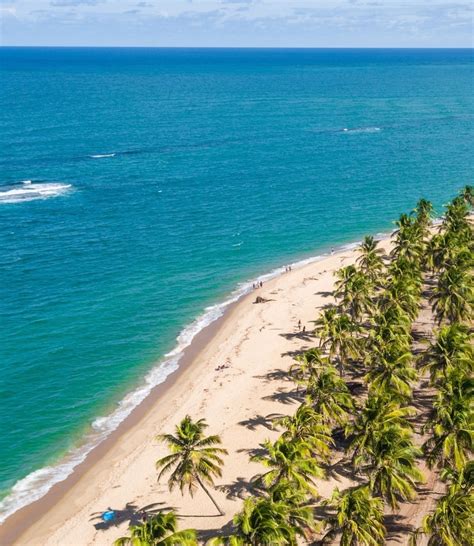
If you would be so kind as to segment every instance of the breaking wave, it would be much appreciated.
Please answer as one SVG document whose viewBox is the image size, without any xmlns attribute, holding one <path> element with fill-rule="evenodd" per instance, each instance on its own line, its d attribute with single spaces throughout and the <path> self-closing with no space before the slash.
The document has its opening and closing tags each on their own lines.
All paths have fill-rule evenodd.
<svg viewBox="0 0 474 546">
<path fill-rule="evenodd" d="M 52 197 L 56 197 L 64 194 L 72 188 L 72 184 L 55 183 L 32 182 L 30 179 L 16 184 L 0 187 L 0 204 L 6 204 L 26 202 L 30 201 L 47 199 Z"/>
</svg>

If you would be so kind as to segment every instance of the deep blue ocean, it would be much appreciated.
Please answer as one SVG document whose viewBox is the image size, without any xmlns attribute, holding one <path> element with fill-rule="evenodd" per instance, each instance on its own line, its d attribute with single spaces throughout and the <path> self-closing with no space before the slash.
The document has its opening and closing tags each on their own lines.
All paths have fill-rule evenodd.
<svg viewBox="0 0 474 546">
<path fill-rule="evenodd" d="M 473 59 L 471 50 L 269 50 L 0 48 L 0 58 L 0 497 L 5 497 L 0 509 L 3 515 L 45 491 L 51 482 L 66 475 L 92 445 L 106 435 L 150 389 L 176 367 L 179 351 L 201 327 L 223 311 L 219 304 L 242 284 L 281 265 L 324 253 L 331 247 L 356 241 L 366 234 L 389 231 L 399 213 L 411 209 L 421 195 L 432 200 L 438 209 L 462 186 L 473 182 L 474 139 Z"/>
</svg>

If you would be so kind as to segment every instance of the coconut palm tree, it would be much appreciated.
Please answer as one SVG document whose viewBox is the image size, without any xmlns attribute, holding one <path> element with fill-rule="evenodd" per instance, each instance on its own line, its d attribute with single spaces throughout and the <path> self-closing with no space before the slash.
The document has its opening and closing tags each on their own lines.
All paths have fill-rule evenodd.
<svg viewBox="0 0 474 546">
<path fill-rule="evenodd" d="M 395 344 L 391 344 L 379 350 L 375 349 L 371 359 L 370 369 L 366 375 L 365 379 L 373 393 L 383 393 L 400 401 L 407 400 L 411 397 L 412 390 L 411 385 L 417 378 L 417 371 L 410 365 L 413 358 L 412 353 Z"/>
<path fill-rule="evenodd" d="M 323 422 L 321 415 L 306 403 L 302 403 L 298 408 L 296 412 L 293 416 L 287 416 L 275 420 L 274 423 L 278 426 L 286 429 L 281 436 L 282 440 L 290 442 L 295 441 L 302 441 L 306 443 L 310 446 L 312 453 L 320 457 L 324 460 L 328 459 L 331 448 L 335 445 L 331 435 L 331 429 L 327 424 Z"/>
<path fill-rule="evenodd" d="M 341 376 L 348 361 L 355 358 L 359 355 L 359 344 L 356 335 L 361 329 L 356 325 L 348 314 L 335 314 L 331 319 L 329 326 L 329 332 L 322 346 L 325 350 L 327 348 L 330 359 L 336 358 Z"/>
<path fill-rule="evenodd" d="M 255 481 L 262 484 L 267 488 L 273 487 L 283 479 L 294 484 L 300 489 L 310 491 L 314 491 L 313 480 L 324 476 L 324 472 L 312 455 L 312 447 L 310 443 L 300 440 L 296 440 L 288 441 L 280 437 L 276 442 L 265 441 L 261 446 L 264 450 L 263 454 L 258 454 L 251 457 L 252 461 L 260 463 L 271 469 L 264 474 L 256 476 Z"/>
<path fill-rule="evenodd" d="M 173 512 L 161 512 L 151 517 L 144 523 L 130 526 L 130 536 L 118 538 L 114 543 L 114 546 L 197 546 L 198 544 L 195 531 L 190 529 L 179 531 L 177 529 L 177 515 Z"/>
<path fill-rule="evenodd" d="M 328 518 L 324 525 L 330 529 L 323 538 L 323 542 L 340 534 L 340 546 L 379 546 L 383 544 L 386 532 L 383 522 L 383 503 L 381 499 L 373 497 L 368 486 L 364 485 L 348 489 L 341 493 L 337 488 L 333 493 L 332 498 L 324 503 L 335 510 L 334 515 Z"/>
<path fill-rule="evenodd" d="M 439 324 L 446 320 L 451 323 L 456 322 L 463 322 L 471 319 L 473 315 L 474 295 L 474 285 L 472 272 L 460 267 L 451 267 L 440 274 L 438 283 L 430 300 L 433 304 L 433 309 Z"/>
<path fill-rule="evenodd" d="M 249 497 L 244 501 L 243 510 L 234 517 L 235 533 L 229 536 L 216 537 L 207 542 L 207 546 L 268 546 L 272 545 L 279 546 L 296 546 L 298 536 L 309 537 L 314 523 L 310 508 L 295 505 L 281 500 L 276 502 L 271 498 L 265 497 L 261 498 Z"/>
<path fill-rule="evenodd" d="M 407 419 L 413 416 L 416 412 L 415 408 L 411 406 L 405 406 L 401 407 L 399 403 L 392 399 L 380 393 L 371 393 L 367 399 L 364 408 L 359 412 L 354 420 L 346 425 L 345 434 L 351 441 L 347 452 L 352 453 L 352 460 L 355 465 L 360 453 L 366 454 L 375 444 L 383 429 L 395 426 L 408 431 L 412 431 L 412 428 Z"/>
<path fill-rule="evenodd" d="M 289 373 L 290 377 L 297 383 L 306 383 L 312 376 L 317 374 L 320 369 L 326 366 L 330 365 L 328 358 L 324 356 L 319 348 L 312 348 L 295 357 L 295 363 L 290 366 Z"/>
<path fill-rule="evenodd" d="M 362 273 L 370 280 L 373 285 L 379 284 L 384 267 L 383 256 L 383 250 L 378 247 L 378 242 L 371 236 L 366 236 L 358 248 L 360 254 L 357 261 Z"/>
<path fill-rule="evenodd" d="M 421 256 L 423 252 L 423 232 L 420 228 L 415 218 L 411 217 L 406 214 L 402 214 L 396 223 L 397 227 L 393 235 L 394 243 L 390 255 L 393 259 L 397 259 L 401 257 L 405 257 L 414 263 L 419 264 Z"/>
<path fill-rule="evenodd" d="M 460 195 L 468 206 L 473 207 L 474 207 L 474 190 L 472 186 L 468 185 L 466 185 L 461 191 Z"/>
<path fill-rule="evenodd" d="M 416 215 L 416 218 L 418 225 L 424 228 L 428 227 L 431 223 L 433 212 L 433 206 L 431 202 L 423 198 L 418 201 L 418 202 L 414 211 Z"/>
<path fill-rule="evenodd" d="M 344 380 L 338 375 L 337 371 L 332 365 L 320 371 L 318 375 L 314 377 L 308 382 L 306 391 L 307 397 L 307 401 L 322 418 L 323 423 L 330 424 L 337 424 L 342 426 L 346 423 L 348 416 L 354 409 L 354 405 L 352 397 L 348 388 Z"/>
<path fill-rule="evenodd" d="M 472 515 L 474 512 L 474 496 L 471 490 L 462 489 L 455 485 L 451 485 L 448 489 L 448 492 L 437 501 L 435 510 L 424 518 L 421 527 L 415 531 L 410 540 L 410 545 L 415 546 L 423 535 L 429 537 L 428 546 L 459 546 L 470 545 L 474 543 L 474 521 Z"/>
<path fill-rule="evenodd" d="M 411 430 L 395 425 L 382 427 L 379 432 L 375 434 L 372 442 L 368 444 L 366 449 L 358 456 L 358 464 L 365 464 L 363 471 L 368 475 L 370 487 L 374 495 L 388 501 L 393 510 L 398 507 L 398 500 L 413 500 L 416 495 L 416 484 L 423 482 L 423 475 L 416 465 L 415 459 L 422 454 L 421 450 L 415 447 L 411 440 Z"/>
<path fill-rule="evenodd" d="M 214 486 L 214 478 L 222 475 L 221 469 L 223 462 L 221 455 L 227 454 L 227 450 L 217 446 L 221 444 L 220 436 L 214 435 L 205 437 L 204 432 L 208 425 L 203 418 L 195 422 L 188 414 L 175 428 L 175 435 L 169 434 L 158 435 L 157 439 L 167 445 L 171 453 L 156 462 L 157 469 L 161 469 L 158 476 L 158 480 L 165 474 L 171 472 L 168 484 L 170 491 L 178 485 L 182 494 L 187 487 L 192 497 L 199 484 L 217 509 L 220 515 L 225 515 L 210 493 L 205 484 Z"/>
<path fill-rule="evenodd" d="M 459 470 L 465 465 L 469 455 L 473 453 L 474 443 L 474 417 L 472 399 L 474 388 L 474 379 L 457 370 L 453 370 L 446 381 L 440 385 L 438 396 L 435 402 L 432 416 L 425 427 L 431 429 L 433 435 L 422 445 L 428 462 L 431 466 L 436 463 L 443 465 L 447 463 L 452 467 Z"/>
<path fill-rule="evenodd" d="M 470 335 L 467 326 L 454 323 L 440 329 L 434 342 L 430 343 L 428 349 L 422 354 L 421 359 L 422 367 L 430 372 L 432 385 L 442 379 L 446 380 L 449 374 L 455 369 L 460 369 L 466 372 L 472 372 L 474 364 L 474 350 L 470 340 Z"/>
</svg>

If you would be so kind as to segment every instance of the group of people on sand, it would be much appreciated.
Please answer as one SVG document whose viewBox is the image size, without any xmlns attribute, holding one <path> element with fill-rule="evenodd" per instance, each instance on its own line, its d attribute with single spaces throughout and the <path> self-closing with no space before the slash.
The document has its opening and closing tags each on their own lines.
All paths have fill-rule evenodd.
<svg viewBox="0 0 474 546">
<path fill-rule="evenodd" d="M 299 331 L 303 333 L 307 332 L 306 331 L 306 326 L 304 325 L 302 326 L 301 320 L 298 320 L 298 325 L 297 323 L 298 328 L 298 332 Z"/>
<path fill-rule="evenodd" d="M 292 267 L 293 266 L 289 265 L 285 267 L 285 271 L 287 272 L 291 272 L 292 271 Z"/>
<path fill-rule="evenodd" d="M 260 288 L 264 287 L 263 286 L 263 282 L 262 281 L 258 281 L 252 285 L 254 290 Z"/>
<path fill-rule="evenodd" d="M 228 364 L 223 364 L 216 367 L 215 370 L 216 371 L 220 371 L 230 367 L 230 364 L 226 363 Z"/>
</svg>

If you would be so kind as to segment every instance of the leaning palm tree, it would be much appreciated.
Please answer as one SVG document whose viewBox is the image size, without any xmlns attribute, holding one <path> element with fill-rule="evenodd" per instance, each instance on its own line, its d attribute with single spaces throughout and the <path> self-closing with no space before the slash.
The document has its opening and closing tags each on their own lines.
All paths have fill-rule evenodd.
<svg viewBox="0 0 474 546">
<path fill-rule="evenodd" d="M 177 531 L 177 515 L 173 512 L 160 512 L 151 517 L 144 523 L 136 525 L 130 526 L 130 536 L 118 538 L 114 543 L 114 546 L 197 546 L 198 544 L 195 531 L 190 529 Z"/>
<path fill-rule="evenodd" d="M 220 455 L 227 454 L 227 450 L 216 446 L 221 444 L 220 436 L 214 435 L 205 437 L 204 432 L 207 427 L 205 420 L 201 419 L 194 422 L 188 414 L 175 428 L 175 435 L 169 434 L 158 435 L 157 440 L 166 443 L 171 453 L 156 462 L 157 469 L 161 469 L 157 479 L 160 479 L 164 473 L 172 472 L 167 484 L 171 492 L 178 485 L 182 494 L 187 487 L 192 497 L 199 484 L 217 509 L 220 515 L 225 515 L 210 493 L 205 484 L 214 486 L 214 477 L 220 477 L 222 473 L 221 469 L 223 461 Z"/>
<path fill-rule="evenodd" d="M 333 492 L 332 499 L 323 503 L 335 509 L 335 514 L 326 520 L 325 525 L 329 529 L 322 541 L 333 538 L 340 533 L 340 546 L 379 546 L 383 544 L 386 532 L 383 522 L 383 503 L 381 499 L 372 496 L 368 486 L 364 485 L 348 489 L 342 493 L 337 489 Z"/>
<path fill-rule="evenodd" d="M 312 455 L 312 447 L 310 443 L 299 440 L 287 441 L 281 437 L 275 442 L 265 441 L 262 445 L 264 452 L 253 456 L 251 460 L 262 464 L 271 470 L 261 475 L 254 477 L 256 482 L 262 484 L 267 488 L 273 487 L 283 479 L 294 484 L 297 488 L 315 493 L 313 479 L 324 477 L 324 472 L 316 460 Z"/>
<path fill-rule="evenodd" d="M 448 489 L 447 493 L 439 499 L 433 512 L 424 518 L 421 527 L 414 532 L 410 541 L 410 546 L 416 546 L 420 537 L 424 535 L 429 537 L 428 544 L 431 546 L 461 546 L 474 544 L 474 521 L 472 515 L 474 512 L 474 496 L 472 491 L 458 488 L 456 485 L 451 485 Z"/>
</svg>

